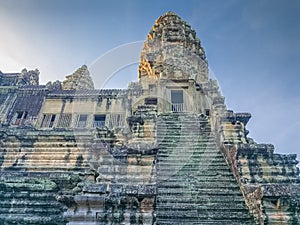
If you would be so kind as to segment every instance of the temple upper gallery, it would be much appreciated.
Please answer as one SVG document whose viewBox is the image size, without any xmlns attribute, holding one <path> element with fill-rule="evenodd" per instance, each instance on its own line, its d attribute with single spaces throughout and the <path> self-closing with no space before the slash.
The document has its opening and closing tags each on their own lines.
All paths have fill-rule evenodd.
<svg viewBox="0 0 300 225">
<path fill-rule="evenodd" d="M 227 108 L 217 82 L 209 78 L 208 61 L 203 47 L 195 31 L 175 13 L 167 12 L 156 20 L 147 37 L 141 52 L 138 70 L 138 82 L 131 82 L 126 89 L 96 89 L 86 65 L 81 67 L 62 81 L 49 82 L 45 85 L 39 85 L 39 71 L 23 70 L 19 73 L 0 73 L 0 218 L 1 224 L 94 225 L 99 224 L 155 224 L 159 225 L 176 224 L 232 224 L 300 224 L 299 171 L 296 155 L 275 154 L 273 145 L 257 143 L 248 136 L 247 124 L 252 114 L 235 112 Z"/>
</svg>

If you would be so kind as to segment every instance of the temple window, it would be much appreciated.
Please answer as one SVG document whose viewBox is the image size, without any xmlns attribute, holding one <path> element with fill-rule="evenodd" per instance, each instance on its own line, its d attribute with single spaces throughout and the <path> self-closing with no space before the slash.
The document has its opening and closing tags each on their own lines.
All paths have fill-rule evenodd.
<svg viewBox="0 0 300 225">
<path fill-rule="evenodd" d="M 29 112 L 23 111 L 17 111 L 15 115 L 15 119 L 13 124 L 16 125 L 22 125 L 27 117 L 28 113 Z"/>
<path fill-rule="evenodd" d="M 171 95 L 172 111 L 175 112 L 180 112 L 184 111 L 183 96 L 183 90 L 171 90 Z"/>
<path fill-rule="evenodd" d="M 60 117 L 59 121 L 58 122 L 58 127 L 63 127 L 61 128 L 66 127 L 70 127 L 71 125 L 72 118 L 72 114 L 62 114 Z"/>
<path fill-rule="evenodd" d="M 55 114 L 44 114 L 42 122 L 41 127 L 49 128 L 53 127 L 56 116 Z"/>
<path fill-rule="evenodd" d="M 83 114 L 79 115 L 79 117 L 77 125 L 78 128 L 85 128 L 87 124 L 87 119 L 88 115 L 86 114 Z"/>
<path fill-rule="evenodd" d="M 97 115 L 94 115 L 94 118 L 93 127 L 104 127 L 105 125 L 106 115 L 104 114 L 101 115 L 101 114 Z"/>
<path fill-rule="evenodd" d="M 108 124 L 107 122 L 109 128 L 113 128 L 120 127 L 124 126 L 124 120 L 125 122 L 124 114 L 122 113 L 110 113 L 112 114 L 108 114 L 108 119 L 107 117 L 108 122 Z"/>
<path fill-rule="evenodd" d="M 210 115 L 210 110 L 209 109 L 205 109 L 205 115 L 208 116 Z"/>
</svg>

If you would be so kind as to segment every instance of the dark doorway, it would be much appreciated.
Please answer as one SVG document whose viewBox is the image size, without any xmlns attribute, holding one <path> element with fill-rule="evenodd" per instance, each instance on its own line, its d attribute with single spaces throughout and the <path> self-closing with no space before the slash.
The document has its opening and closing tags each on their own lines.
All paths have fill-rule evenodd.
<svg viewBox="0 0 300 225">
<path fill-rule="evenodd" d="M 171 90 L 171 95 L 172 111 L 175 112 L 182 112 L 183 110 L 183 90 Z"/>
<path fill-rule="evenodd" d="M 94 115 L 94 121 L 93 126 L 96 127 L 104 127 L 105 125 L 106 115 Z"/>
</svg>

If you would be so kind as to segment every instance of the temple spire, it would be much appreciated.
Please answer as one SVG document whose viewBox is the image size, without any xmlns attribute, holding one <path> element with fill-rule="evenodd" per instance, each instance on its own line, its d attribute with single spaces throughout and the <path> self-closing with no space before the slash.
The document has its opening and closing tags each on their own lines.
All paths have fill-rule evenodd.
<svg viewBox="0 0 300 225">
<path fill-rule="evenodd" d="M 148 34 L 141 53 L 139 69 L 139 78 L 141 82 L 147 81 L 148 82 L 155 82 L 158 78 L 179 79 L 194 79 L 198 81 L 203 80 L 201 81 L 207 80 L 208 72 L 208 67 L 205 52 L 198 37 L 196 36 L 196 32 L 174 12 L 167 12 L 158 18 Z"/>
</svg>

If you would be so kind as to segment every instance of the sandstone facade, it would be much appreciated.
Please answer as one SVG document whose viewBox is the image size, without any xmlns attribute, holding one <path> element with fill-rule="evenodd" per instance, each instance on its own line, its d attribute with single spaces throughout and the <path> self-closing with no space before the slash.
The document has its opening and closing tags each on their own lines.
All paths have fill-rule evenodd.
<svg viewBox="0 0 300 225">
<path fill-rule="evenodd" d="M 208 77 L 208 64 L 204 50 L 194 30 L 175 13 L 168 12 L 156 20 L 147 37 L 141 55 L 138 71 L 139 83 L 131 83 L 125 90 L 95 90 L 86 65 L 80 68 L 62 82 L 58 81 L 44 85 L 38 83 L 38 71 L 24 70 L 20 73 L 10 74 L 0 73 L 0 174 L 0 224 L 66 224 L 70 225 L 127 224 L 300 224 L 299 171 L 295 155 L 276 154 L 272 145 L 258 144 L 248 137 L 247 124 L 251 116 L 249 113 L 237 113 L 227 109 L 217 83 Z"/>
</svg>

